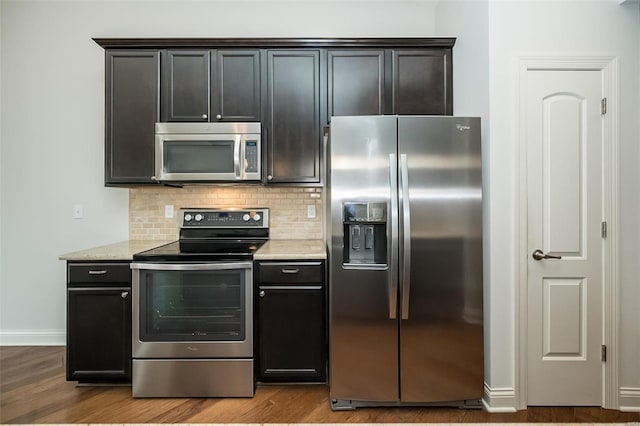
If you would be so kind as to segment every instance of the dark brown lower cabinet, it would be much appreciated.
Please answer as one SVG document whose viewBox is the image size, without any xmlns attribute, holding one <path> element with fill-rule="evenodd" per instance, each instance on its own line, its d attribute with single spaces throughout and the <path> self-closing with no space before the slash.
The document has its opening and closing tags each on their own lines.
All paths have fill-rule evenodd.
<svg viewBox="0 0 640 426">
<path fill-rule="evenodd" d="M 131 383 L 131 274 L 128 263 L 78 263 L 68 265 L 67 300 L 67 380 L 89 383 L 97 382 L 120 383 Z"/>
<path fill-rule="evenodd" d="M 326 382 L 327 364 L 326 297 L 324 278 L 324 262 L 257 262 L 256 302 L 257 312 L 257 380 L 261 382 Z"/>
</svg>

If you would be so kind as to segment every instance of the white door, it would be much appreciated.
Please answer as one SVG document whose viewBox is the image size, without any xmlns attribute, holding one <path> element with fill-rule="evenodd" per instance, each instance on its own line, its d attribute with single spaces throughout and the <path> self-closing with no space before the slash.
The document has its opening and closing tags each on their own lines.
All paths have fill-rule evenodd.
<svg viewBox="0 0 640 426">
<path fill-rule="evenodd" d="M 602 82 L 600 70 L 529 70 L 526 74 L 526 114 L 528 185 L 528 265 L 528 310 L 528 370 L 527 385 L 528 405 L 587 405 L 600 406 L 602 402 L 602 372 L 601 349 L 603 329 L 602 303 L 603 299 L 603 248 L 601 229 L 603 213 L 602 121 L 601 114 Z M 535 260 L 532 253 L 540 249 L 539 257 L 545 255 L 561 257 Z"/>
</svg>

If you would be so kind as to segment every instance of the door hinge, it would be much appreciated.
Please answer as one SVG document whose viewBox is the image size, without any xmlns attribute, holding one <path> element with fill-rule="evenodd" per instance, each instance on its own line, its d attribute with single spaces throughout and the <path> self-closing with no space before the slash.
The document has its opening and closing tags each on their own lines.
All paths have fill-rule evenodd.
<svg viewBox="0 0 640 426">
<path fill-rule="evenodd" d="M 601 99 L 601 115 L 606 115 L 607 111 L 607 99 L 606 97 Z"/>
<path fill-rule="evenodd" d="M 607 360 L 607 349 L 606 345 L 602 345 L 601 348 L 601 360 L 602 362 L 606 362 Z"/>
<path fill-rule="evenodd" d="M 606 221 L 602 221 L 601 224 L 601 236 L 602 238 L 606 238 L 607 236 L 607 223 Z"/>
</svg>

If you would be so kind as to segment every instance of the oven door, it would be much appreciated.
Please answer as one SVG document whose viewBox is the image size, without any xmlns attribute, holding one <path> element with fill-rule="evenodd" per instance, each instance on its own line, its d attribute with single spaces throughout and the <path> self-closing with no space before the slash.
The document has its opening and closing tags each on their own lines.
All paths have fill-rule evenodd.
<svg viewBox="0 0 640 426">
<path fill-rule="evenodd" d="M 133 292 L 132 344 L 133 358 L 251 358 L 253 354 L 253 335 L 252 318 L 253 302 L 251 289 L 253 280 L 252 262 L 226 262 L 222 263 L 190 263 L 182 264 L 160 263 L 132 263 L 133 277 Z"/>
<path fill-rule="evenodd" d="M 157 134 L 156 139 L 156 180 L 163 181 L 238 181 L 261 180 L 260 159 L 260 144 L 259 135 L 229 134 L 169 134 Z"/>
</svg>

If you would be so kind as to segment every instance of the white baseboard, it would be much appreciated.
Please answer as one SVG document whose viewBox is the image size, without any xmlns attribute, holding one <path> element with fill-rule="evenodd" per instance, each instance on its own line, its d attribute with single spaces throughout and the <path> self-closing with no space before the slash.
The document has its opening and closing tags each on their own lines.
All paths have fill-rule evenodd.
<svg viewBox="0 0 640 426">
<path fill-rule="evenodd" d="M 640 412 L 640 388 L 621 387 L 619 390 L 619 411 L 636 412 Z"/>
<path fill-rule="evenodd" d="M 66 330 L 50 329 L 52 330 L 42 329 L 33 330 L 27 329 L 16 329 L 12 330 L 0 330 L 0 346 L 66 346 Z"/>
<path fill-rule="evenodd" d="M 512 413 L 517 411 L 517 407 L 515 394 L 515 390 L 512 388 L 498 388 L 492 389 L 486 382 L 484 385 L 484 397 L 482 402 L 485 410 L 491 413 Z"/>
</svg>

